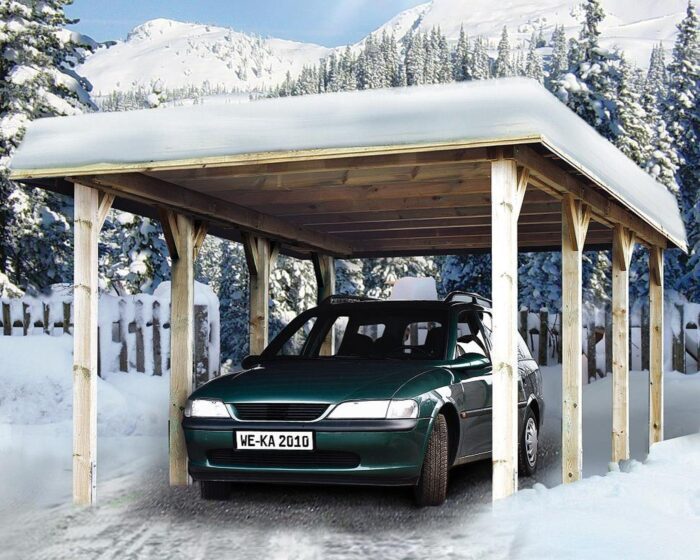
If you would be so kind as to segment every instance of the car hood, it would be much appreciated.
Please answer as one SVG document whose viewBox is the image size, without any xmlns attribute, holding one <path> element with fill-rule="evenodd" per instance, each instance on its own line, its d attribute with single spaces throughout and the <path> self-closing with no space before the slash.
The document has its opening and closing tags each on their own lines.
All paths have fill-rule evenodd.
<svg viewBox="0 0 700 560">
<path fill-rule="evenodd" d="M 426 361 L 414 362 L 406 360 L 353 360 L 291 360 L 287 361 L 271 361 L 252 369 L 220 377 L 198 389 L 193 396 L 200 398 L 205 397 L 221 399 L 225 402 L 322 402 L 334 403 L 354 399 L 390 399 L 401 386 L 419 374 L 435 369 L 436 365 Z"/>
</svg>

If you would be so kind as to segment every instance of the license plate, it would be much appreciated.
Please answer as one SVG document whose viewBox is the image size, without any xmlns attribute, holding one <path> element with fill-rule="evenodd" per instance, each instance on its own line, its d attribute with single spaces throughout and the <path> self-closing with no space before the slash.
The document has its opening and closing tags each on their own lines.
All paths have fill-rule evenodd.
<svg viewBox="0 0 700 560">
<path fill-rule="evenodd" d="M 304 432 L 294 431 L 290 432 L 270 431 L 236 431 L 236 448 L 240 450 L 250 449 L 263 450 L 261 449 L 278 450 L 314 450 L 313 432 Z"/>
</svg>

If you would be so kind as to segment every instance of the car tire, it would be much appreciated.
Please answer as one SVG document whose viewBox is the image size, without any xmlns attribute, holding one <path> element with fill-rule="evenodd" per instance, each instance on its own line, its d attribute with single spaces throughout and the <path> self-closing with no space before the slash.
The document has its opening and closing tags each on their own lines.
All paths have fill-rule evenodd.
<svg viewBox="0 0 700 560">
<path fill-rule="evenodd" d="M 536 472 L 538 464 L 539 430 L 537 419 L 532 409 L 529 407 L 526 409 L 520 441 L 519 448 L 519 472 L 524 476 L 531 476 Z"/>
<path fill-rule="evenodd" d="M 435 419 L 433 428 L 430 434 L 419 481 L 415 488 L 415 500 L 418 507 L 431 506 L 438 506 L 444 503 L 447 494 L 449 449 L 448 440 L 448 428 L 446 419 L 444 415 L 440 414 Z"/>
<path fill-rule="evenodd" d="M 231 486 L 229 482 L 215 481 L 199 481 L 200 489 L 200 494 L 202 499 L 207 500 L 228 500 L 231 493 Z"/>
</svg>

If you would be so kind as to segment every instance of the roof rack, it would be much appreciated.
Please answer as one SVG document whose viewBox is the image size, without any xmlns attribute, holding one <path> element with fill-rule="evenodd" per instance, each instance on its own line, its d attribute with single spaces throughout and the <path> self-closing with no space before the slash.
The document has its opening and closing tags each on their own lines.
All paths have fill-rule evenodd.
<svg viewBox="0 0 700 560">
<path fill-rule="evenodd" d="M 484 297 L 476 293 L 464 291 L 452 291 L 445 297 L 444 301 L 449 302 L 453 301 L 470 303 L 478 305 L 485 308 L 490 308 L 492 303 L 490 299 Z"/>
<path fill-rule="evenodd" d="M 334 294 L 322 300 L 321 305 L 332 304 L 337 304 L 357 302 L 374 301 L 380 301 L 377 299 L 366 296 L 343 294 Z"/>
</svg>

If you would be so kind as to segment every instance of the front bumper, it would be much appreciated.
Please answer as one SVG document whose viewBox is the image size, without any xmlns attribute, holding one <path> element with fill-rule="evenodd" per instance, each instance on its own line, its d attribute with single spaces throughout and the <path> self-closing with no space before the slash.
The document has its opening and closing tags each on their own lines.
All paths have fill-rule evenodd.
<svg viewBox="0 0 700 560">
<path fill-rule="evenodd" d="M 415 485 L 419 477 L 431 422 L 430 418 L 403 420 L 327 420 L 305 423 L 277 422 L 243 422 L 226 419 L 199 419 L 185 418 L 183 424 L 189 459 L 189 471 L 194 480 L 208 480 L 324 484 L 391 485 Z M 245 464 L 230 464 L 239 461 L 243 452 L 235 450 L 235 430 L 314 431 L 315 451 L 286 452 L 256 451 L 245 456 Z M 340 455 L 357 458 L 350 466 L 334 464 L 326 459 Z M 294 457 L 294 454 L 307 454 L 293 465 L 285 464 L 285 457 Z"/>
</svg>

